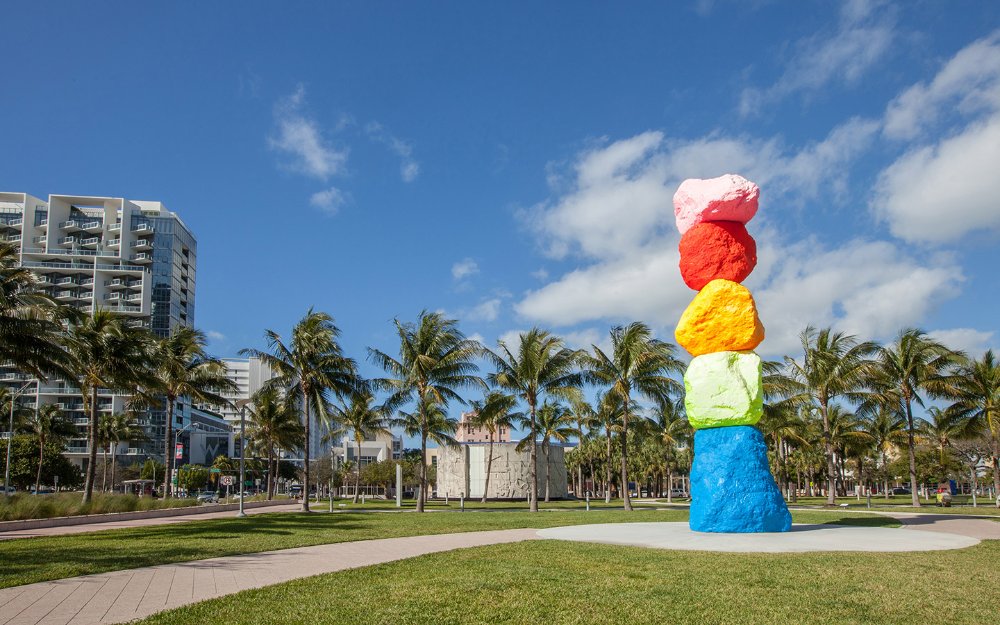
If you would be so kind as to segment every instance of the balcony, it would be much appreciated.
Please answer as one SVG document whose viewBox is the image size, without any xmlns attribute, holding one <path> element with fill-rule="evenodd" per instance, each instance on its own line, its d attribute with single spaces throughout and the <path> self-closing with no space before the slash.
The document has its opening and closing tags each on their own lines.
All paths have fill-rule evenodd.
<svg viewBox="0 0 1000 625">
<path fill-rule="evenodd" d="M 64 237 L 60 237 L 57 241 L 58 245 L 74 245 L 79 242 L 80 238 L 76 236 L 68 236 Z"/>
<path fill-rule="evenodd" d="M 127 283 L 127 287 L 130 289 L 142 289 L 142 280 L 129 280 Z"/>
<path fill-rule="evenodd" d="M 124 296 L 124 300 L 128 302 L 141 302 L 143 298 L 141 293 L 130 293 Z"/>
<path fill-rule="evenodd" d="M 47 229 L 48 223 L 48 217 L 43 217 L 39 222 L 38 227 L 42 228 Z"/>
<path fill-rule="evenodd" d="M 96 248 L 99 244 L 101 240 L 100 237 L 90 237 L 88 238 L 84 238 L 80 240 L 80 245 L 90 248 Z"/>
<path fill-rule="evenodd" d="M 61 277 L 55 280 L 54 284 L 58 286 L 67 285 L 77 285 L 77 280 L 73 277 L 67 276 L 65 277 Z"/>
<path fill-rule="evenodd" d="M 38 245 L 44 246 L 47 242 L 47 235 L 43 235 L 39 236 L 32 237 L 32 243 Z"/>
<path fill-rule="evenodd" d="M 9 235 L 0 235 L 0 241 L 11 243 L 19 243 L 22 239 L 22 234 L 11 234 Z"/>
<path fill-rule="evenodd" d="M 45 274 L 37 274 L 37 284 L 43 287 L 52 286 L 54 283 L 52 276 Z"/>
<path fill-rule="evenodd" d="M 99 220 L 91 220 L 81 223 L 80 227 L 84 230 L 90 233 L 95 233 L 103 231 L 103 222 Z"/>
<path fill-rule="evenodd" d="M 55 292 L 55 298 L 61 300 L 66 300 L 77 299 L 77 292 L 73 290 L 61 290 Z"/>
<path fill-rule="evenodd" d="M 114 278 L 104 281 L 104 286 L 113 289 L 122 289 L 128 287 L 128 282 L 121 278 Z"/>
<path fill-rule="evenodd" d="M 104 244 L 108 248 L 116 248 L 120 247 L 121 242 L 121 238 L 120 237 L 116 238 L 110 239 Z"/>
<path fill-rule="evenodd" d="M 152 224 L 146 223 L 139 223 L 132 227 L 131 231 L 137 233 L 150 233 L 154 232 Z"/>
<path fill-rule="evenodd" d="M 16 229 L 20 229 L 23 224 L 23 217 L 16 217 L 12 218 L 0 219 L 0 229 L 5 228 Z"/>
<path fill-rule="evenodd" d="M 115 291 L 117 292 L 106 293 L 103 300 L 108 301 L 117 302 L 124 299 L 123 293 Z"/>
<path fill-rule="evenodd" d="M 108 307 L 111 312 L 128 313 L 141 313 L 141 306 L 130 305 L 122 304 L 119 304 Z"/>
<path fill-rule="evenodd" d="M 151 253 L 145 252 L 139 252 L 141 253 L 132 254 L 130 258 L 131 261 L 136 263 L 143 264 L 148 264 L 153 262 L 153 258 Z"/>
<path fill-rule="evenodd" d="M 147 250 L 153 248 L 153 240 L 146 238 L 141 238 L 134 241 L 130 242 L 130 247 L 137 250 Z"/>
<path fill-rule="evenodd" d="M 81 229 L 81 221 L 77 219 L 70 219 L 64 221 L 59 224 L 59 227 L 64 230 L 71 232 L 77 231 Z"/>
<path fill-rule="evenodd" d="M 149 328 L 150 326 L 149 321 L 141 319 L 134 319 L 126 322 L 127 326 L 135 328 L 137 327 L 144 328 Z"/>
<path fill-rule="evenodd" d="M 122 226 L 121 222 L 117 222 L 108 226 L 108 230 L 111 232 L 120 232 Z"/>
<path fill-rule="evenodd" d="M 92 286 L 94 283 L 94 278 L 90 277 L 86 277 L 79 280 L 79 284 L 82 286 Z"/>
</svg>

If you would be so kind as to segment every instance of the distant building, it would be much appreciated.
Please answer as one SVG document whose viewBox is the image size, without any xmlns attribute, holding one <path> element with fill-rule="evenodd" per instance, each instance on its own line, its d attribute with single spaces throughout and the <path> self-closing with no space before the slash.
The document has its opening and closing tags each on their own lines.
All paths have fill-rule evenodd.
<svg viewBox="0 0 1000 625">
<path fill-rule="evenodd" d="M 463 443 L 482 442 L 489 442 L 489 432 L 487 428 L 475 425 L 473 421 L 477 413 L 475 412 L 463 412 L 461 416 L 455 435 L 456 440 Z M 499 427 L 494 437 L 494 442 L 510 442 L 510 429 L 503 427 Z"/>
<path fill-rule="evenodd" d="M 437 496 L 479 498 L 483 496 L 490 447 L 487 443 L 474 442 L 439 447 L 432 461 L 437 470 Z M 530 481 L 530 449 L 516 450 L 518 442 L 503 442 L 493 444 L 493 460 L 490 473 L 488 498 L 493 499 L 523 499 L 528 497 Z M 546 463 L 548 467 L 550 498 L 565 498 L 568 494 L 567 477 L 563 447 L 552 443 L 547 454 L 538 446 L 538 468 L 537 479 L 539 498 L 544 498 L 546 483 Z"/>
<path fill-rule="evenodd" d="M 362 443 L 359 451 L 357 443 L 352 436 L 345 436 L 332 447 L 331 451 L 337 459 L 338 465 L 342 465 L 346 461 L 350 461 L 363 467 L 371 463 L 387 460 L 399 460 L 402 456 L 402 438 L 397 436 L 386 434 L 378 434 L 373 437 L 366 438 Z"/>
</svg>

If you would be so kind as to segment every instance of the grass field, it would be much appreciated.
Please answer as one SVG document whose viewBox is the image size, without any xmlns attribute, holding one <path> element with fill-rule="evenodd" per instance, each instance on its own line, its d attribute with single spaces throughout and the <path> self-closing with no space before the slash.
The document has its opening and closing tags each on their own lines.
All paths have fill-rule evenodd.
<svg viewBox="0 0 1000 625">
<path fill-rule="evenodd" d="M 535 541 L 434 554 L 404 561 L 314 577 L 229 596 L 158 614 L 144 621 L 143 625 L 258 624 L 458 624 L 641 624 L 812 625 L 945 623 L 963 625 L 996 623 L 1000 596 L 1000 541 L 988 541 L 964 550 L 905 554 L 731 554 L 673 551 L 554 541 Z"/>
<path fill-rule="evenodd" d="M 373 514 L 353 513 L 331 514 L 271 513 L 250 516 L 244 519 L 219 519 L 52 537 L 0 541 L 0 588 L 41 581 L 94 573 L 230 555 L 338 542 L 428 534 L 527 527 L 538 528 L 593 523 L 687 520 L 686 510 L 638 511 L 632 513 L 609 511 L 556 511 L 533 514 L 525 512 L 444 512 L 421 514 Z M 836 523 L 892 526 L 899 525 L 893 519 L 872 515 L 804 511 L 793 513 L 794 521 L 802 523 Z"/>
</svg>

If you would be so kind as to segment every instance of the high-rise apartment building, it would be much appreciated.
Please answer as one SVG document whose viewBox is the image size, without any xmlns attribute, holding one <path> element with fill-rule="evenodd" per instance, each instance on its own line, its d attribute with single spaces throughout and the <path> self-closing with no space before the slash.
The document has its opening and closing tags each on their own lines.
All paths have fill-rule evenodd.
<svg viewBox="0 0 1000 625">
<path fill-rule="evenodd" d="M 178 215 L 166 209 L 161 202 L 90 196 L 50 195 L 47 201 L 22 193 L 0 193 L 0 240 L 17 246 L 22 266 L 33 270 L 42 289 L 56 300 L 88 313 L 100 308 L 126 315 L 130 324 L 149 328 L 158 336 L 167 336 L 173 326 L 193 324 L 197 242 Z M 15 391 L 26 386 L 21 402 L 30 407 L 57 403 L 79 428 L 78 436 L 69 441 L 67 453 L 78 461 L 87 455 L 86 418 L 78 388 L 58 379 L 37 381 L 14 370 L 0 368 L 0 382 Z M 166 412 L 158 409 L 140 419 L 148 440 L 133 448 L 119 450 L 124 454 L 162 459 L 164 442 Z M 178 402 L 175 428 L 195 427 L 201 431 L 226 429 L 221 422 L 213 426 L 210 414 L 191 421 L 194 409 L 185 399 Z M 128 397 L 102 389 L 97 396 L 99 412 L 122 412 Z"/>
</svg>

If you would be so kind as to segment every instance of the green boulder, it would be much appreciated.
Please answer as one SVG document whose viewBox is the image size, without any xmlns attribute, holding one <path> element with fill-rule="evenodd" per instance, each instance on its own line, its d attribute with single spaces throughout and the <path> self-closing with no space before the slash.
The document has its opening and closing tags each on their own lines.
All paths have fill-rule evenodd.
<svg viewBox="0 0 1000 625">
<path fill-rule="evenodd" d="M 749 351 L 723 351 L 698 356 L 692 360 L 684 376 L 685 390 L 685 404 L 688 421 L 696 429 L 730 426 L 755 425 L 763 414 L 762 365 L 759 355 Z"/>
</svg>

